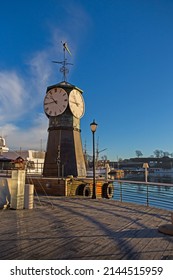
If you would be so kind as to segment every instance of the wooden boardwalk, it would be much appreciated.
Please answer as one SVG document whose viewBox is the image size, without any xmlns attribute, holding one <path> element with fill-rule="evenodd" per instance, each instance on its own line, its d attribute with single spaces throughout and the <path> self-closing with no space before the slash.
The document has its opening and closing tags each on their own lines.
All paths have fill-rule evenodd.
<svg viewBox="0 0 173 280">
<path fill-rule="evenodd" d="M 0 259 L 100 259 L 115 259 L 119 260 L 123 259 L 127 260 L 134 259 L 168 259 L 173 257 L 173 236 L 166 235 L 158 232 L 158 225 L 171 223 L 170 212 L 165 210 L 128 203 L 123 203 L 112 200 L 102 199 L 98 199 L 94 200 L 87 198 L 53 197 L 41 197 L 41 204 L 36 200 L 35 206 L 33 210 L 0 210 L 0 219 L 1 223 L 0 230 Z"/>
</svg>

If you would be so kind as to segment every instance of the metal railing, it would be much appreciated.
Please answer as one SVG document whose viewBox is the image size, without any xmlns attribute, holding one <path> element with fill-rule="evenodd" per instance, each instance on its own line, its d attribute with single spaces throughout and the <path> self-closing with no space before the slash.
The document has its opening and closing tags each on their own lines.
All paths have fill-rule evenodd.
<svg viewBox="0 0 173 280">
<path fill-rule="evenodd" d="M 127 181 L 121 180 L 123 181 L 114 181 L 114 194 L 113 199 L 116 200 L 123 202 L 130 202 L 144 205 L 148 206 L 152 206 L 160 208 L 169 210 L 173 210 L 173 184 L 146 182 L 148 183 L 137 181 Z"/>
</svg>

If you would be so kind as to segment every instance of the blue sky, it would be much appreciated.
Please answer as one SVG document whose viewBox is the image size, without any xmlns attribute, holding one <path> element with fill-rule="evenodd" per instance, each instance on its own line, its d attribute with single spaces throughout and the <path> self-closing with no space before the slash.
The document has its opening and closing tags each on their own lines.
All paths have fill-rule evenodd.
<svg viewBox="0 0 173 280">
<path fill-rule="evenodd" d="M 20 0 L 10 1 L 1 1 L 0 32 L 1 43 L 0 51 L 0 134 L 6 137 L 7 145 L 13 149 L 18 148 L 35 148 L 46 147 L 48 121 L 43 111 L 43 101 L 47 86 L 60 82 L 62 78 L 58 65 L 51 63 L 52 60 L 62 60 L 63 56 L 61 41 L 66 41 L 73 56 L 68 56 L 68 61 L 74 64 L 70 69 L 67 81 L 83 89 L 86 108 L 85 116 L 81 119 L 82 142 L 86 144 L 87 151 L 92 154 L 92 139 L 90 129 L 90 124 L 94 118 L 98 124 L 96 135 L 99 145 L 99 150 L 108 149 L 99 155 L 107 155 L 109 159 L 116 160 L 118 156 L 122 158 L 135 157 L 135 150 L 141 150 L 144 156 L 151 156 L 154 150 L 158 149 L 172 153 L 173 149 L 173 14 L 173 0 L 66 0 Z"/>
</svg>

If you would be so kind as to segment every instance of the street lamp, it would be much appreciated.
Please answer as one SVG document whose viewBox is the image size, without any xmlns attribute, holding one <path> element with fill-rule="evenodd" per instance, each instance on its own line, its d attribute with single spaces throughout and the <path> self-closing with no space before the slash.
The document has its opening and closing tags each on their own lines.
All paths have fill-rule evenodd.
<svg viewBox="0 0 173 280">
<path fill-rule="evenodd" d="M 145 182 L 147 182 L 148 174 L 148 170 L 147 170 L 149 167 L 148 163 L 143 163 L 143 167 L 145 170 Z"/>
<path fill-rule="evenodd" d="M 95 172 L 95 138 L 94 136 L 96 135 L 94 135 L 96 131 L 97 127 L 97 122 L 96 124 L 94 119 L 93 121 L 90 125 L 91 131 L 92 131 L 93 139 L 93 190 L 92 199 L 96 199 L 96 187 Z"/>
</svg>

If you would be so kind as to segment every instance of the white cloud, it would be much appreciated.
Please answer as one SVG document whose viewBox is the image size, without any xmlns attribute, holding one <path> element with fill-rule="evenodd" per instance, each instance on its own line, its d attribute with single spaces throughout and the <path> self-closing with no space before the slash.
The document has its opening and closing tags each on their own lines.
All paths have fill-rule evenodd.
<svg viewBox="0 0 173 280">
<path fill-rule="evenodd" d="M 47 133 L 48 121 L 45 115 L 43 114 L 38 114 L 38 115 L 33 125 L 33 126 L 28 129 L 24 129 L 17 126 L 13 124 L 8 123 L 3 126 L 0 127 L 0 133 L 6 138 L 6 142 L 7 146 L 11 149 L 21 149 L 19 148 L 26 149 L 40 149 L 41 144 L 43 149 L 45 149 L 47 140 Z"/>
<path fill-rule="evenodd" d="M 43 100 L 51 71 L 50 67 L 47 61 L 47 52 L 41 51 L 33 55 L 28 65 L 27 74 L 22 76 L 18 73 L 14 71 L 1 71 L 0 74 L 0 135 L 7 136 L 6 142 L 9 147 L 35 148 L 39 147 L 41 139 L 44 147 L 45 145 L 45 138 L 47 138 L 47 117 L 43 113 Z"/>
<path fill-rule="evenodd" d="M 22 148 L 23 149 L 39 149 L 41 145 L 45 150 L 47 139 L 48 118 L 43 114 L 43 101 L 47 86 L 51 84 L 50 80 L 53 76 L 52 70 L 54 70 L 51 61 L 48 57 L 53 57 L 54 47 L 52 46 L 48 51 L 41 51 L 34 54 L 27 64 L 27 70 L 25 67 L 25 74 L 21 75 L 14 71 L 9 70 L 0 72 L 0 136 L 6 136 L 6 143 L 9 148 L 16 149 Z"/>
<path fill-rule="evenodd" d="M 18 118 L 23 114 L 26 109 L 24 105 L 28 100 L 28 94 L 26 90 L 25 89 L 25 83 L 23 79 L 18 76 L 15 72 L 10 71 L 6 71 L 4 72 L 0 72 L 0 120 L 2 123 L 6 122 L 10 120 L 14 120 Z"/>
<path fill-rule="evenodd" d="M 52 67 L 51 62 L 49 57 L 51 52 L 52 52 L 50 48 L 49 50 L 45 51 L 44 50 L 36 53 L 31 57 L 29 62 L 27 64 L 29 65 L 30 71 L 30 83 L 31 91 L 34 91 L 36 100 L 38 96 L 39 100 L 41 95 L 45 94 L 46 88 L 48 86 L 48 82 L 50 78 L 52 75 Z"/>
</svg>

